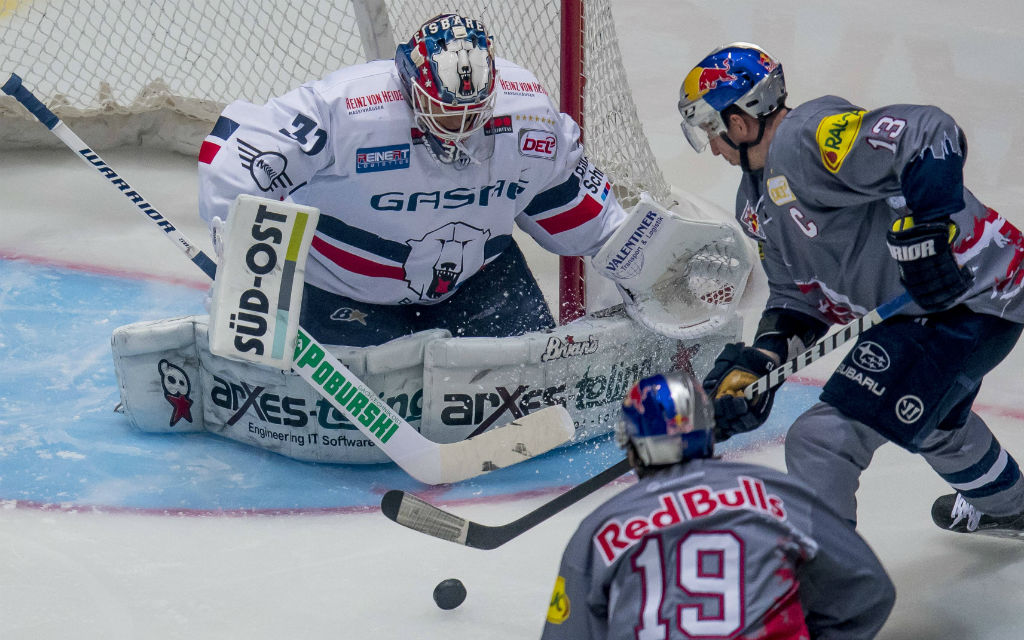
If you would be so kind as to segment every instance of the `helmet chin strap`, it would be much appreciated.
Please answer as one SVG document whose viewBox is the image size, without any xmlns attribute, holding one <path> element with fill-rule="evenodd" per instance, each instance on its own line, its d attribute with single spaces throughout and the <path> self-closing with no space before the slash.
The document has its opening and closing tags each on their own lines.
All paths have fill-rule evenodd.
<svg viewBox="0 0 1024 640">
<path fill-rule="evenodd" d="M 755 196 L 755 200 L 760 199 L 761 195 L 760 182 L 756 177 L 753 170 L 750 165 L 748 152 L 750 148 L 757 145 L 761 142 L 766 126 L 766 117 L 763 116 L 758 118 L 759 126 L 758 134 L 755 140 L 751 142 L 736 143 L 730 139 L 727 133 L 721 134 L 722 139 L 731 147 L 739 151 L 740 159 L 740 165 L 745 177 L 747 177 L 752 184 Z"/>
</svg>

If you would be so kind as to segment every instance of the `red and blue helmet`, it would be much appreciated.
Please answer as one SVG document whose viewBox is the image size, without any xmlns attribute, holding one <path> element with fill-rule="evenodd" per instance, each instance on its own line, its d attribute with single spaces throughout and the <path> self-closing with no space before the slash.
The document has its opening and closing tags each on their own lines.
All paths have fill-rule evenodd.
<svg viewBox="0 0 1024 640">
<path fill-rule="evenodd" d="M 632 446 L 639 462 L 646 466 L 668 465 L 696 458 L 705 458 L 713 455 L 714 439 L 713 435 L 714 419 L 710 403 L 700 385 L 693 376 L 680 372 L 650 376 L 640 380 L 631 388 L 622 402 L 621 418 L 616 427 L 616 440 L 620 447 Z"/>
<path fill-rule="evenodd" d="M 687 74 L 680 88 L 678 108 L 683 118 L 681 126 L 687 139 L 697 152 L 702 151 L 712 138 L 724 133 L 727 127 L 721 113 L 732 105 L 758 120 L 767 116 L 784 106 L 787 95 L 782 65 L 757 45 L 737 41 L 718 48 L 710 53 Z"/>
<path fill-rule="evenodd" d="M 449 13 L 439 15 L 424 23 L 409 41 L 397 47 L 396 64 L 419 129 L 451 145 L 460 142 L 484 126 L 494 110 L 496 75 L 491 37 L 481 21 Z"/>
</svg>

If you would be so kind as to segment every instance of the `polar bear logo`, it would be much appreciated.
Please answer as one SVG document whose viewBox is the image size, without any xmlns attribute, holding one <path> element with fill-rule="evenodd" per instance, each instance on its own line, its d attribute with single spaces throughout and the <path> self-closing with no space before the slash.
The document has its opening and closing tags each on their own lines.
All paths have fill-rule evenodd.
<svg viewBox="0 0 1024 640">
<path fill-rule="evenodd" d="M 183 418 L 190 423 L 193 421 L 190 409 L 193 402 L 190 398 L 191 384 L 189 378 L 184 370 L 165 359 L 161 359 L 158 365 L 164 396 L 174 409 L 168 426 L 173 426 Z"/>
<path fill-rule="evenodd" d="M 486 241 L 490 236 L 490 232 L 481 230 L 462 223 L 450 223 L 425 235 L 422 239 L 408 241 L 411 250 L 404 266 L 408 285 L 421 299 L 438 299 L 452 292 L 464 274 L 471 275 L 480 269 L 484 263 Z"/>
</svg>

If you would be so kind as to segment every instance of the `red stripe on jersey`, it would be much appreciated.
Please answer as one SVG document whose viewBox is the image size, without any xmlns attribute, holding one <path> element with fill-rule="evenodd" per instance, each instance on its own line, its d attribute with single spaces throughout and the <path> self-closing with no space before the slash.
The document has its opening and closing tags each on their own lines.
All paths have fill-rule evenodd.
<svg viewBox="0 0 1024 640">
<path fill-rule="evenodd" d="M 575 207 L 559 214 L 537 221 L 540 226 L 551 235 L 578 227 L 600 215 L 604 205 L 587 194 Z"/>
<path fill-rule="evenodd" d="M 315 236 L 312 241 L 312 247 L 337 265 L 348 271 L 362 275 L 373 277 L 379 277 L 403 280 L 405 276 L 404 267 L 380 264 L 338 248 Z"/>
<path fill-rule="evenodd" d="M 200 163 L 210 164 L 213 160 L 221 148 L 218 144 L 208 141 L 202 141 L 198 159 Z"/>
</svg>

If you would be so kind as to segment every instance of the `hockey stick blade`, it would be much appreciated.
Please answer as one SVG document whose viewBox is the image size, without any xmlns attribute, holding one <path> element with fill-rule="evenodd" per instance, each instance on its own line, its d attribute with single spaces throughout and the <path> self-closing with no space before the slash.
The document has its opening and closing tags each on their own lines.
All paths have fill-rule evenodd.
<svg viewBox="0 0 1024 640">
<path fill-rule="evenodd" d="M 507 524 L 494 526 L 478 524 L 441 509 L 413 495 L 400 490 L 392 490 L 385 493 L 381 501 L 381 512 L 391 520 L 410 529 L 444 540 L 469 547 L 485 550 L 494 549 L 519 536 L 623 475 L 631 469 L 628 460 L 624 459 L 534 510 Z"/>
<path fill-rule="evenodd" d="M 569 440 L 575 432 L 573 420 L 564 407 L 556 406 L 530 414 L 507 426 L 494 429 L 460 442 L 440 444 L 427 439 L 354 375 L 331 353 L 299 327 L 292 369 L 308 383 L 375 445 L 410 475 L 421 482 L 432 485 L 453 483 L 517 463 L 551 449 Z M 215 277 L 216 263 L 189 239 L 110 167 L 28 89 L 17 75 L 13 74 L 0 87 L 0 91 L 12 96 L 43 124 L 73 152 L 133 204 L 144 217 L 165 233 L 166 237 L 211 279 Z M 351 400 L 345 405 L 335 395 L 340 388 Z M 367 412 L 367 407 L 375 407 L 376 413 Z"/>
<path fill-rule="evenodd" d="M 748 400 L 781 385 L 788 377 L 826 355 L 873 326 L 894 315 L 911 300 L 910 295 L 906 292 L 879 306 L 870 312 L 845 325 L 838 330 L 823 337 L 812 346 L 747 386 L 744 390 L 744 396 Z"/>
</svg>

